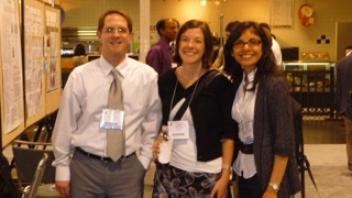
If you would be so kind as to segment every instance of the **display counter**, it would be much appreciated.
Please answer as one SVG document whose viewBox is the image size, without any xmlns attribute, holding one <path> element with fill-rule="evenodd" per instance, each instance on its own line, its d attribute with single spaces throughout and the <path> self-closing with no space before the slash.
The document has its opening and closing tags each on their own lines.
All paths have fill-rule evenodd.
<svg viewBox="0 0 352 198">
<path fill-rule="evenodd" d="M 303 108 L 303 115 L 309 115 L 324 116 L 332 119 L 335 117 L 334 108 L 334 98 L 335 76 L 334 72 L 335 68 L 335 64 L 330 62 L 284 62 L 284 68 L 289 88 L 292 96 L 299 102 L 300 102 Z"/>
</svg>

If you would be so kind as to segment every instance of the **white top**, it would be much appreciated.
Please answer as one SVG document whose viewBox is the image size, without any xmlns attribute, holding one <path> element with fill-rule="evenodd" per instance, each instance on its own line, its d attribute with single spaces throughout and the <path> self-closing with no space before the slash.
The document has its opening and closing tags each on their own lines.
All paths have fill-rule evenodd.
<svg viewBox="0 0 352 198">
<path fill-rule="evenodd" d="M 273 53 L 275 57 L 276 63 L 279 67 L 279 68 L 283 68 L 282 56 L 281 49 L 281 48 L 277 41 L 273 38 L 272 39 L 272 46 L 271 48 Z"/>
<path fill-rule="evenodd" d="M 239 138 L 242 143 L 247 144 L 252 144 L 254 141 L 253 129 L 254 117 L 254 110 L 257 91 L 256 88 L 254 92 L 250 91 L 244 91 L 245 77 L 245 73 L 243 79 L 238 89 L 233 103 L 232 110 L 232 118 L 238 122 L 239 128 Z M 233 170 L 239 175 L 245 178 L 249 178 L 255 175 L 257 171 L 255 165 L 254 154 L 245 154 L 240 151 L 233 165 Z M 248 84 L 247 89 L 252 87 L 253 83 L 254 77 L 256 70 L 254 70 L 248 75 L 248 79 L 249 83 Z"/>
<path fill-rule="evenodd" d="M 191 113 L 189 106 L 180 120 L 187 120 L 189 124 L 189 139 L 185 140 L 174 140 L 172 152 L 171 156 L 170 165 L 185 171 L 192 172 L 220 173 L 221 172 L 222 162 L 222 158 L 220 157 L 210 161 L 204 162 L 197 161 L 196 135 L 193 121 Z M 174 117 L 178 110 L 182 105 L 186 99 L 181 99 L 173 108 L 170 113 L 170 118 Z"/>
<path fill-rule="evenodd" d="M 80 147 L 86 151 L 101 156 L 107 156 L 106 145 L 106 130 L 99 128 L 102 110 L 107 107 L 109 90 L 113 77 L 110 72 L 115 67 L 111 65 L 101 56 L 100 58 L 75 68 L 70 75 L 65 87 L 61 101 L 59 112 L 55 124 L 52 140 L 55 157 L 53 164 L 56 168 L 56 180 L 66 181 L 70 180 L 70 175 L 69 166 L 72 154 L 75 147 Z M 146 170 L 152 158 L 152 143 L 159 129 L 161 120 L 161 102 L 158 93 L 157 74 L 151 67 L 127 57 L 116 67 L 121 75 L 121 80 L 123 92 L 123 102 L 125 114 L 125 124 L 124 128 L 125 136 L 125 156 L 137 151 L 137 157 L 143 165 Z"/>
</svg>

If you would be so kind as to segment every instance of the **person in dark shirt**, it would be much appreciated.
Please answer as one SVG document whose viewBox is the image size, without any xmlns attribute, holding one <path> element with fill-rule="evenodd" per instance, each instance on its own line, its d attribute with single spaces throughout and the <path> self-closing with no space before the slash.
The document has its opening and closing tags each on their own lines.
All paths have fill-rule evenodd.
<svg viewBox="0 0 352 198">
<path fill-rule="evenodd" d="M 74 50 L 74 55 L 73 53 L 74 57 L 73 55 L 72 60 L 73 67 L 75 67 L 83 64 L 87 62 L 88 62 L 88 57 L 86 55 L 85 46 L 82 44 L 77 44 Z"/>
<path fill-rule="evenodd" d="M 337 73 L 336 88 L 336 100 L 338 107 L 338 112 L 343 118 L 345 126 L 346 138 L 346 147 L 347 153 L 348 169 L 352 172 L 352 60 L 351 47 L 345 49 L 346 55 L 337 63 L 336 68 Z"/>
<path fill-rule="evenodd" d="M 223 50 L 223 46 L 219 46 L 221 47 L 216 51 L 215 52 L 216 57 L 213 63 L 213 67 L 222 69 L 223 68 L 224 60 Z M 225 43 L 228 38 L 233 28 L 241 22 L 237 21 L 232 21 L 228 23 L 225 28 Z"/>
<path fill-rule="evenodd" d="M 146 59 L 146 63 L 154 68 L 159 74 L 160 75 L 164 73 L 169 70 L 172 66 L 172 59 L 174 51 L 174 44 L 179 27 L 179 23 L 176 19 L 172 19 L 168 18 L 169 19 L 162 19 L 157 22 L 156 27 L 158 33 L 160 37 L 159 41 L 149 50 Z"/>
<path fill-rule="evenodd" d="M 153 197 L 226 197 L 228 192 L 228 186 L 231 173 L 231 167 L 236 129 L 236 124 L 231 118 L 230 112 L 235 90 L 230 81 L 216 70 L 211 70 L 212 36 L 208 25 L 204 22 L 196 20 L 190 20 L 182 26 L 176 40 L 176 52 L 175 57 L 178 67 L 167 72 L 158 79 L 159 93 L 162 102 L 163 124 L 167 130 L 169 141 L 173 142 L 169 164 L 158 165 L 154 181 Z M 155 141 L 153 148 L 153 155 L 156 159 L 160 152 L 166 151 L 160 147 L 161 137 Z M 185 130 L 172 130 L 175 125 L 179 126 Z"/>
</svg>

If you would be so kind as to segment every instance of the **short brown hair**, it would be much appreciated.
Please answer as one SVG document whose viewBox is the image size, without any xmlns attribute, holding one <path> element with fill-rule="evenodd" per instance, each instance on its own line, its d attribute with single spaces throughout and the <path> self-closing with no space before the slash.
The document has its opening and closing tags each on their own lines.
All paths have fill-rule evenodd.
<svg viewBox="0 0 352 198">
<path fill-rule="evenodd" d="M 199 20 L 189 20 L 181 26 L 181 27 L 178 34 L 177 35 L 176 42 L 175 55 L 174 59 L 177 64 L 181 65 L 183 61 L 182 60 L 178 51 L 179 49 L 179 44 L 181 37 L 183 33 L 190 29 L 199 28 L 200 28 L 203 34 L 204 38 L 204 42 L 205 46 L 204 53 L 202 57 L 202 67 L 205 68 L 209 68 L 211 67 L 212 59 L 211 60 L 213 47 L 212 36 L 210 29 L 207 23 L 204 22 Z"/>
<path fill-rule="evenodd" d="M 130 17 L 126 14 L 120 11 L 116 10 L 109 10 L 107 11 L 101 15 L 98 22 L 98 26 L 97 30 L 100 32 L 101 32 L 104 26 L 104 24 L 106 16 L 110 15 L 115 14 L 122 16 L 126 21 L 128 26 L 129 31 L 132 32 L 132 21 Z"/>
</svg>

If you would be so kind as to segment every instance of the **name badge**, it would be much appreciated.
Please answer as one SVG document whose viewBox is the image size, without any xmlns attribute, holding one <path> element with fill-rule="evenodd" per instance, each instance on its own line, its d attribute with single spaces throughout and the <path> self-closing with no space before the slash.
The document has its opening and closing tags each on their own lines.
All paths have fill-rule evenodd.
<svg viewBox="0 0 352 198">
<path fill-rule="evenodd" d="M 185 139 L 189 139 L 189 126 L 188 121 L 168 121 L 168 134 L 172 139 L 176 140 Z"/>
<path fill-rule="evenodd" d="M 117 110 L 111 109 L 103 109 L 102 113 L 102 117 L 100 123 L 100 128 L 102 129 L 115 130 L 119 131 L 123 130 L 124 122 L 124 111 Z"/>
</svg>

